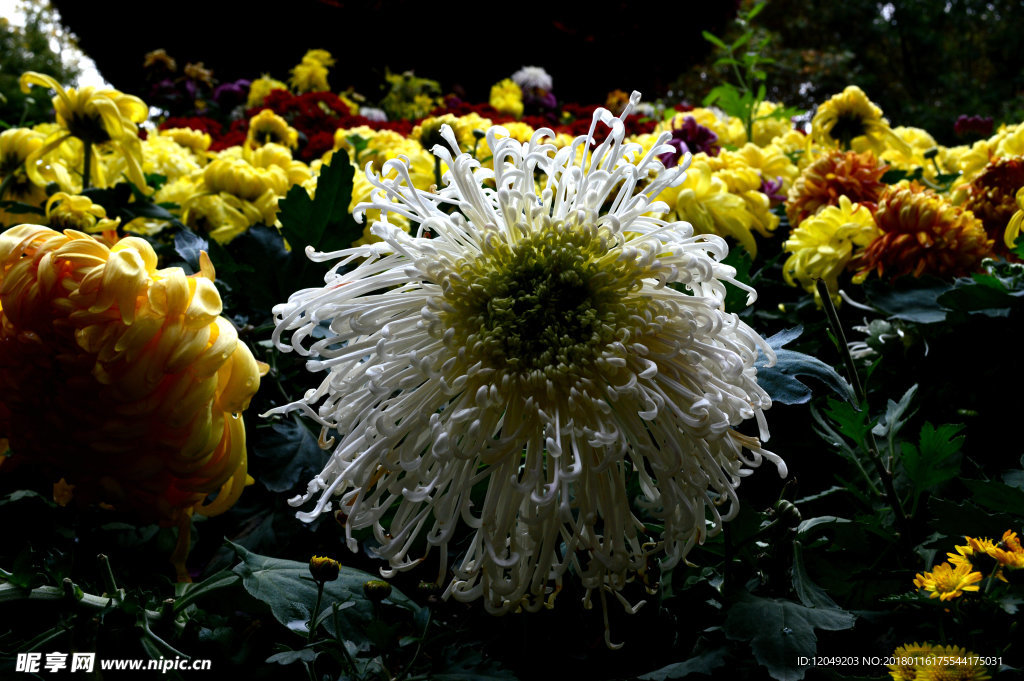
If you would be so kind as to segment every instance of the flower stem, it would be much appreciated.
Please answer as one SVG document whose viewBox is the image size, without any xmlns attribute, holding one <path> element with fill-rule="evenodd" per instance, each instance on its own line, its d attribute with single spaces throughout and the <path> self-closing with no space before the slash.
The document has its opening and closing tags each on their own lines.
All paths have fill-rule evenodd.
<svg viewBox="0 0 1024 681">
<path fill-rule="evenodd" d="M 82 192 L 90 188 L 91 163 L 92 159 L 92 145 L 90 142 L 83 140 L 84 150 L 84 159 L 82 177 Z"/>
<path fill-rule="evenodd" d="M 829 323 L 838 343 L 838 348 L 845 364 L 859 405 L 867 405 L 867 396 L 857 370 L 855 361 L 850 353 L 838 314 L 834 305 L 826 282 L 819 278 L 816 282 L 816 287 Z M 892 475 L 883 463 L 873 431 L 868 430 L 866 444 L 869 457 L 880 479 L 887 498 L 896 518 L 896 523 L 905 536 L 910 536 L 908 519 L 893 485 Z"/>
<path fill-rule="evenodd" d="M 307 637 L 307 641 L 312 642 L 314 638 L 318 617 L 320 610 L 324 588 L 324 582 L 318 580 L 317 583 L 318 591 L 314 609 L 311 615 Z"/>
</svg>

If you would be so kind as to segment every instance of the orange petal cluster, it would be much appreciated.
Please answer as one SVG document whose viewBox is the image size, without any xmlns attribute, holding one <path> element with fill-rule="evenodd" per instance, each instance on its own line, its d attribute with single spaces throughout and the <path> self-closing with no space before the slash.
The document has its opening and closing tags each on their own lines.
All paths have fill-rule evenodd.
<svg viewBox="0 0 1024 681">
<path fill-rule="evenodd" d="M 896 277 L 904 275 L 920 276 L 927 273 L 942 277 L 964 276 L 978 269 L 982 260 L 993 255 L 994 240 L 989 238 L 981 222 L 972 213 L 950 203 L 932 192 L 917 185 L 905 186 L 896 185 L 887 190 L 881 199 L 875 212 L 875 221 L 883 233 L 866 248 L 861 261 L 862 265 L 854 280 L 863 281 L 873 270 L 880 276 Z"/>
<path fill-rule="evenodd" d="M 878 200 L 888 186 L 880 179 L 890 167 L 876 158 L 870 150 L 861 153 L 832 150 L 827 152 L 808 166 L 790 188 L 786 204 L 786 212 L 791 226 L 796 229 L 805 218 L 818 212 L 828 205 L 838 205 L 840 196 L 847 196 L 851 202 L 864 204 L 873 212 Z"/>
<path fill-rule="evenodd" d="M 1010 249 L 1005 246 L 1003 235 L 1011 218 L 1018 209 L 1016 198 L 1017 193 L 1024 185 L 1024 157 L 994 158 L 966 188 L 967 196 L 964 207 L 981 220 L 990 238 L 994 239 L 996 252 L 1005 256 L 1010 254 Z"/>
</svg>

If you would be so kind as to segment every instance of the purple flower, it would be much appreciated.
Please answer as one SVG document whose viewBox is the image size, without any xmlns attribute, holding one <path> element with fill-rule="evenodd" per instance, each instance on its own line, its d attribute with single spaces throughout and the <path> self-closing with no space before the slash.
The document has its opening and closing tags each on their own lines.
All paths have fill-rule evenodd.
<svg viewBox="0 0 1024 681">
<path fill-rule="evenodd" d="M 235 81 L 221 84 L 215 90 L 213 94 L 214 99 L 224 110 L 229 110 L 246 101 L 251 83 L 251 81 L 246 79 L 240 79 Z"/>
<path fill-rule="evenodd" d="M 986 137 L 992 134 L 995 120 L 991 117 L 984 117 L 977 115 L 968 116 L 962 114 L 957 119 L 954 125 L 954 131 L 957 137 L 966 137 L 972 135 L 976 135 L 979 137 Z"/>
<path fill-rule="evenodd" d="M 717 156 L 720 150 L 717 134 L 708 128 L 697 123 L 694 117 L 686 116 L 683 120 L 681 127 L 673 127 L 672 136 L 667 143 L 676 150 L 659 155 L 659 159 L 667 169 L 676 166 L 683 155 L 688 152 L 692 154 L 703 152 L 711 156 Z"/>
<path fill-rule="evenodd" d="M 783 179 L 780 175 L 773 180 L 761 177 L 761 186 L 759 191 L 768 197 L 772 204 L 776 204 L 785 202 L 787 198 L 786 194 L 780 193 L 783 186 Z"/>
</svg>

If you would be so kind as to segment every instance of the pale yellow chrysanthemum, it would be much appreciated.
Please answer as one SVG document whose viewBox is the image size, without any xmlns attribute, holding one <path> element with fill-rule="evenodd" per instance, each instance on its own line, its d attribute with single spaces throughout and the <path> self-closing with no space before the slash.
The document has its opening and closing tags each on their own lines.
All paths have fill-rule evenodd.
<svg viewBox="0 0 1024 681">
<path fill-rule="evenodd" d="M 1024 124 L 1007 125 L 1003 124 L 996 133 L 990 140 L 990 144 L 993 149 L 993 155 L 997 157 L 1011 157 L 1024 155 Z"/>
<path fill-rule="evenodd" d="M 288 187 L 297 184 L 302 184 L 311 177 L 311 171 L 308 165 L 293 158 L 291 150 L 284 146 L 274 143 L 268 143 L 256 149 L 245 147 L 243 151 L 243 158 L 255 167 L 265 169 L 275 166 L 285 171 Z M 286 188 L 282 194 L 288 192 Z"/>
<path fill-rule="evenodd" d="M 938 152 L 938 146 L 934 138 L 926 131 L 920 128 L 899 126 L 893 129 L 893 133 L 905 143 L 906 147 L 900 147 L 889 145 L 881 154 L 880 159 L 896 169 L 911 172 L 918 168 L 923 169 L 923 176 L 930 180 L 935 179 L 937 172 L 934 165 L 924 154 L 930 151 Z M 855 142 L 853 146 L 855 151 L 863 151 L 870 148 L 871 144 L 859 143 Z"/>
<path fill-rule="evenodd" d="M 796 129 L 791 129 L 784 134 L 772 140 L 772 146 L 792 161 L 801 172 L 827 150 L 814 142 L 812 137 Z"/>
<path fill-rule="evenodd" d="M 729 159 L 736 157 L 740 159 L 750 167 L 757 170 L 763 180 L 774 181 L 781 179 L 782 184 L 778 191 L 783 194 L 787 192 L 800 173 L 800 169 L 790 158 L 782 148 L 773 143 L 762 147 L 752 144 L 746 144 L 735 152 L 723 151 L 720 155 Z"/>
<path fill-rule="evenodd" d="M 142 145 L 144 157 L 143 166 L 144 173 L 161 175 L 165 177 L 167 181 L 173 181 L 183 176 L 187 176 L 200 171 L 205 163 L 195 153 L 192 149 L 182 146 L 172 137 L 168 135 L 149 135 Z"/>
<path fill-rule="evenodd" d="M 212 142 L 210 134 L 206 132 L 190 128 L 168 128 L 160 131 L 159 135 L 169 137 L 182 146 L 190 149 L 195 153 L 197 158 L 204 159 L 207 152 Z"/>
<path fill-rule="evenodd" d="M 254 108 L 262 105 L 266 97 L 274 90 L 288 90 L 288 86 L 283 82 L 272 78 L 265 74 L 251 82 L 247 103 L 247 108 Z"/>
<path fill-rule="evenodd" d="M 930 598 L 938 598 L 943 601 L 950 600 L 960 596 L 967 591 L 976 591 L 980 588 L 978 584 L 984 577 L 981 572 L 972 571 L 973 567 L 969 562 L 956 565 L 947 562 L 933 567 L 932 571 L 917 574 L 913 581 L 916 586 L 930 593 Z"/>
<path fill-rule="evenodd" d="M 228 243 L 255 224 L 275 225 L 276 220 L 278 199 L 285 194 L 292 184 L 285 169 L 273 164 L 266 167 L 255 166 L 245 159 L 225 155 L 210 162 L 203 171 L 200 191 L 184 202 L 182 219 L 190 226 L 205 233 L 220 243 Z"/>
<path fill-rule="evenodd" d="M 489 103 L 493 107 L 499 112 L 517 117 L 521 116 L 523 112 L 522 90 L 513 80 L 506 78 L 491 87 Z"/>
<path fill-rule="evenodd" d="M 755 113 L 755 119 L 752 126 L 752 143 L 761 147 L 767 146 L 777 137 L 782 136 L 794 128 L 792 122 L 788 117 L 771 116 L 771 114 L 782 108 L 781 104 L 768 101 L 761 101 Z"/>
<path fill-rule="evenodd" d="M 783 266 L 783 275 L 788 284 L 794 286 L 799 285 L 813 295 L 820 306 L 821 302 L 815 282 L 820 279 L 826 282 L 835 303 L 839 303 L 839 277 L 847 268 L 880 233 L 870 211 L 862 205 L 853 203 L 845 196 L 840 196 L 838 206 L 828 206 L 817 213 L 803 220 L 783 244 L 784 249 L 791 254 Z"/>
<path fill-rule="evenodd" d="M 752 231 L 757 231 L 766 237 L 778 222 L 777 216 L 773 225 L 766 215 L 772 215 L 767 209 L 767 198 L 762 195 L 764 202 L 759 213 L 754 213 L 745 197 L 729 192 L 727 184 L 712 171 L 706 156 L 702 154 L 696 156 L 687 171 L 685 180 L 681 185 L 663 190 L 658 199 L 667 203 L 675 216 L 692 224 L 696 232 L 702 234 L 714 234 L 735 239 L 755 258 L 757 247 Z"/>
</svg>

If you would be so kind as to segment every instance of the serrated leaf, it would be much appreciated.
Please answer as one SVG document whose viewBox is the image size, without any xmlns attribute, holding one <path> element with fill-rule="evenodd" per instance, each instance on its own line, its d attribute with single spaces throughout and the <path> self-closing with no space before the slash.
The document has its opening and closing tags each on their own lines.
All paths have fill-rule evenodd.
<svg viewBox="0 0 1024 681">
<path fill-rule="evenodd" d="M 918 447 L 908 443 L 903 443 L 901 459 L 904 470 L 916 489 L 922 491 L 930 489 L 957 476 L 960 468 L 960 459 L 958 455 L 965 437 L 957 434 L 963 429 L 962 425 L 945 424 L 936 429 L 930 422 L 926 422 L 921 430 Z"/>
<path fill-rule="evenodd" d="M 724 648 L 707 651 L 684 661 L 671 664 L 649 673 L 636 677 L 641 681 L 666 681 L 676 679 L 682 679 L 695 674 L 699 674 L 711 676 L 714 670 L 724 666 L 726 661 L 726 652 Z"/>
<path fill-rule="evenodd" d="M 798 337 L 802 331 L 802 326 L 780 332 L 767 339 L 767 343 L 775 352 L 778 361 L 772 366 L 767 366 L 767 359 L 763 354 L 756 364 L 758 368 L 757 378 L 759 385 L 766 390 L 774 401 L 784 404 L 802 404 L 808 402 L 813 394 L 812 389 L 795 377 L 802 376 L 816 379 L 842 397 L 850 401 L 854 400 L 853 390 L 849 383 L 836 372 L 831 366 L 812 356 L 781 348 L 786 344 Z"/>
<path fill-rule="evenodd" d="M 749 641 L 756 660 L 767 669 L 772 678 L 782 681 L 798 681 L 804 678 L 807 668 L 798 666 L 796 661 L 801 657 L 813 658 L 817 651 L 816 629 L 835 631 L 849 629 L 855 624 L 855 618 L 851 613 L 829 608 L 810 608 L 788 600 L 764 598 L 747 595 L 732 605 L 727 616 L 724 630 L 727 637 L 733 640 Z"/>
<path fill-rule="evenodd" d="M 294 628 L 303 634 L 316 602 L 317 586 L 310 576 L 308 564 L 255 554 L 236 544 L 228 542 L 241 562 L 232 569 L 241 577 L 243 586 L 250 595 L 269 606 L 274 617 L 285 627 Z M 378 577 L 342 565 L 338 579 L 325 583 L 322 607 L 330 609 L 332 603 L 354 603 L 341 611 L 337 619 L 339 631 L 335 631 L 335 618 L 327 618 L 323 626 L 332 634 L 352 641 L 365 641 L 367 627 L 375 618 L 373 604 L 363 595 L 363 583 Z M 387 600 L 415 613 L 420 607 L 394 588 Z"/>
</svg>

